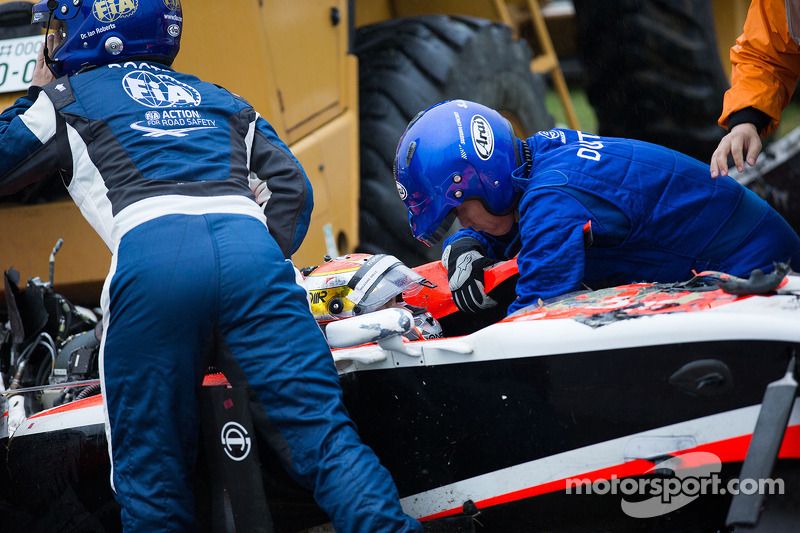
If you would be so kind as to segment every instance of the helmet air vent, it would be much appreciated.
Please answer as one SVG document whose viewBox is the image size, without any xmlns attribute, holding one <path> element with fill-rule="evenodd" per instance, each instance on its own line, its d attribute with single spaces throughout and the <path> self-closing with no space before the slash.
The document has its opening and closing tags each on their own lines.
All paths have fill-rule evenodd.
<svg viewBox="0 0 800 533">
<path fill-rule="evenodd" d="M 415 152 L 417 146 L 415 141 L 412 141 L 409 146 L 407 151 L 406 158 L 406 163 L 405 161 L 406 166 L 410 165 L 412 159 Z"/>
<path fill-rule="evenodd" d="M 118 55 L 122 52 L 123 48 L 123 43 L 121 39 L 117 37 L 111 37 L 105 41 L 105 50 L 109 53 L 113 55 Z"/>
</svg>

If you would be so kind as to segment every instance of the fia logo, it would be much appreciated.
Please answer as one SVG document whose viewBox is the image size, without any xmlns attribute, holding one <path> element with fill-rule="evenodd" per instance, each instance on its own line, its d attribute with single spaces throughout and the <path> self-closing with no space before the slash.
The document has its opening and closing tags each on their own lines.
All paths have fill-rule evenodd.
<svg viewBox="0 0 800 533">
<path fill-rule="evenodd" d="M 180 0 L 164 0 L 164 4 L 168 9 L 173 10 L 177 10 L 181 9 L 181 4 Z"/>
<path fill-rule="evenodd" d="M 486 119 L 480 115 L 476 115 L 472 116 L 470 129 L 472 137 L 473 146 L 479 157 L 483 160 L 487 160 L 492 156 L 494 148 L 494 137 L 492 128 Z"/>
<path fill-rule="evenodd" d="M 396 185 L 398 193 L 402 201 L 406 200 L 408 195 L 407 190 L 399 181 L 396 181 Z"/>
<path fill-rule="evenodd" d="M 167 31 L 170 36 L 174 38 L 178 37 L 180 34 L 180 28 L 181 27 L 176 24 L 170 24 Z"/>
<path fill-rule="evenodd" d="M 140 70 L 128 73 L 122 80 L 123 87 L 128 95 L 138 103 L 147 107 L 157 108 L 192 107 L 200 106 L 201 96 L 197 90 L 190 86 L 181 82 L 170 76 L 162 74 L 155 74 Z"/>
<path fill-rule="evenodd" d="M 108 23 L 118 20 L 120 18 L 128 17 L 134 14 L 138 8 L 138 0 L 95 0 L 92 6 L 92 12 L 95 18 L 101 22 Z"/>
</svg>

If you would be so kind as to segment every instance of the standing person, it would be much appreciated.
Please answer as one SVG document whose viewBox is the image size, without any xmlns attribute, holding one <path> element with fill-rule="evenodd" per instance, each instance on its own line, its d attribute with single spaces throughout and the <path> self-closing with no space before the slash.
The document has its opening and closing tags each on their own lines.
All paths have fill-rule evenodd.
<svg viewBox="0 0 800 533">
<path fill-rule="evenodd" d="M 709 180 L 705 164 L 667 148 L 641 141 L 605 137 L 564 129 L 545 130 L 525 140 L 515 138 L 510 122 L 493 110 L 473 102 L 458 100 L 437 104 L 415 117 L 401 137 L 396 154 L 395 169 L 398 191 L 407 208 L 414 237 L 430 245 L 440 239 L 456 216 L 464 227 L 446 240 L 442 258 L 456 305 L 463 311 L 476 312 L 496 304 L 484 292 L 483 270 L 491 263 L 518 255 L 520 277 L 510 312 L 582 288 L 583 283 L 595 288 L 638 281 L 669 282 L 687 280 L 694 270 L 715 270 L 746 276 L 755 268 L 771 270 L 775 260 L 800 264 L 800 239 L 782 217 L 756 195 L 729 177 Z"/>
<path fill-rule="evenodd" d="M 95 1 L 50 0 L 33 5 L 33 20 L 55 28 L 60 40 L 48 37 L 48 50 L 39 58 L 31 90 L 0 116 L 0 192 L 15 191 L 51 169 L 59 168 L 71 197 L 114 254 L 102 298 L 104 333 L 100 353 L 100 373 L 106 412 L 113 485 L 121 507 L 124 530 L 129 532 L 192 531 L 196 529 L 192 477 L 198 438 L 198 395 L 213 338 L 225 346 L 216 362 L 233 382 L 244 382 L 255 392 L 270 440 L 292 474 L 310 489 L 339 532 L 421 530 L 421 526 L 402 512 L 394 482 L 369 448 L 362 444 L 344 408 L 337 375 L 329 349 L 311 314 L 288 257 L 298 248 L 306 232 L 312 206 L 312 189 L 301 166 L 272 128 L 246 101 L 216 86 L 169 68 L 179 48 L 183 17 L 179 0 Z M 46 72 L 45 59 L 57 79 Z"/>
<path fill-rule="evenodd" d="M 752 0 L 747 15 L 743 31 L 730 51 L 732 67 L 732 86 L 725 94 L 722 114 L 717 122 L 730 131 L 720 142 L 711 159 L 710 170 L 712 177 L 728 174 L 728 159 L 731 155 L 739 172 L 744 171 L 744 161 L 753 166 L 762 147 L 761 137 L 768 135 L 778 127 L 783 109 L 788 105 L 800 77 L 800 3 L 796 0 Z"/>
</svg>

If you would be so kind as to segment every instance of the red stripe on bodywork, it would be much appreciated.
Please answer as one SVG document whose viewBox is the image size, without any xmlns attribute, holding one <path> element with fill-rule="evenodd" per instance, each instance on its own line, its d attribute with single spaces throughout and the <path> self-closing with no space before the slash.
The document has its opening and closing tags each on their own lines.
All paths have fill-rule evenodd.
<svg viewBox="0 0 800 533">
<path fill-rule="evenodd" d="M 98 394 L 93 396 L 49 409 L 30 416 L 28 419 L 33 419 L 45 416 L 67 412 L 79 409 L 92 407 L 103 404 L 102 395 Z"/>
<path fill-rule="evenodd" d="M 658 284 L 646 283 L 638 283 L 609 288 L 573 296 L 539 307 L 529 307 L 526 311 L 506 317 L 502 322 L 520 322 L 538 320 L 586 318 L 614 311 L 623 317 L 633 317 L 657 314 L 670 314 L 680 312 L 700 312 L 752 297 L 751 295 L 738 296 L 725 293 L 720 289 L 708 291 L 674 290 L 669 292 L 661 289 Z"/>
<path fill-rule="evenodd" d="M 476 506 L 481 509 L 509 503 L 553 492 L 565 491 L 567 487 L 567 479 L 585 479 L 591 482 L 603 479 L 609 480 L 614 474 L 618 479 L 647 474 L 653 467 L 655 463 L 648 460 L 639 459 L 606 468 L 552 481 L 539 485 L 496 496 L 475 502 Z M 741 436 L 705 444 L 673 453 L 674 456 L 703 451 L 715 454 L 723 463 L 734 462 L 743 462 L 752 436 L 751 434 Z M 795 459 L 800 458 L 800 425 L 795 425 L 787 428 L 782 445 L 779 452 L 779 458 L 786 459 Z M 461 514 L 461 507 L 457 507 L 419 518 L 425 521 Z"/>
<path fill-rule="evenodd" d="M 97 395 L 52 408 L 35 414 L 28 417 L 28 419 L 32 419 L 71 411 L 79 409 L 93 407 L 98 405 L 102 405 L 103 401 L 101 393 Z M 203 382 L 203 386 L 225 386 L 230 384 L 223 373 L 212 374 L 206 375 Z M 4 415 L 7 416 L 7 411 Z"/>
</svg>

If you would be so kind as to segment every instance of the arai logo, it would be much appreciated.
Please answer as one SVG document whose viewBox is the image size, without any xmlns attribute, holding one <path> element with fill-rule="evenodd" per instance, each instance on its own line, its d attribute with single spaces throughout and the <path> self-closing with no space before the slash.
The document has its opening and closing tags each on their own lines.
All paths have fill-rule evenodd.
<svg viewBox="0 0 800 533">
<path fill-rule="evenodd" d="M 487 160 L 492 156 L 494 148 L 494 140 L 493 131 L 487 120 L 482 115 L 474 115 L 471 120 L 471 125 L 470 127 L 472 138 L 473 147 L 478 155 L 482 160 Z"/>
<path fill-rule="evenodd" d="M 396 185 L 398 193 L 402 201 L 406 200 L 408 195 L 407 190 L 399 181 L 396 181 Z"/>
<path fill-rule="evenodd" d="M 560 136 L 561 132 L 554 130 L 549 130 L 545 131 L 540 131 L 536 133 L 541 136 L 552 140 L 556 139 Z"/>
<path fill-rule="evenodd" d="M 95 18 L 101 22 L 108 23 L 115 21 L 120 18 L 127 17 L 133 15 L 138 8 L 138 0 L 96 0 L 92 6 L 92 11 Z"/>
<path fill-rule="evenodd" d="M 127 94 L 141 105 L 152 108 L 195 107 L 201 104 L 201 95 L 197 90 L 190 86 L 181 82 L 170 76 L 162 74 L 155 74 L 140 70 L 128 73 L 123 79 L 122 84 Z"/>
</svg>

